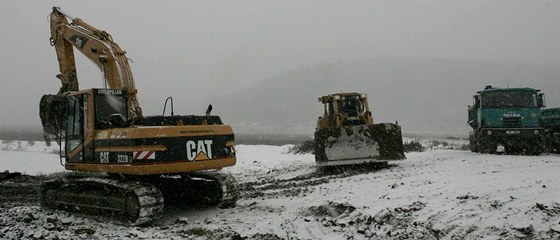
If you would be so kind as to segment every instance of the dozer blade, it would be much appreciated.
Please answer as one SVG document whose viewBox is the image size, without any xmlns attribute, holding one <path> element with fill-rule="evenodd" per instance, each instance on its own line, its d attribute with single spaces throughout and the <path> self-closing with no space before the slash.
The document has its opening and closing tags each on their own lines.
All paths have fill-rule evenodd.
<svg viewBox="0 0 560 240">
<path fill-rule="evenodd" d="M 43 134 L 47 145 L 50 145 L 50 140 L 55 139 L 60 146 L 60 137 L 65 135 L 64 134 L 65 129 L 64 126 L 65 102 L 63 96 L 55 95 L 44 95 L 40 101 L 40 117 L 42 122 L 43 128 Z"/>
<path fill-rule="evenodd" d="M 370 162 L 386 162 L 390 160 L 398 160 L 405 159 L 401 130 L 400 126 L 392 123 L 379 123 L 381 124 L 335 127 L 320 129 L 315 132 L 315 157 L 318 166 L 330 166 L 354 164 L 358 164 Z"/>
</svg>

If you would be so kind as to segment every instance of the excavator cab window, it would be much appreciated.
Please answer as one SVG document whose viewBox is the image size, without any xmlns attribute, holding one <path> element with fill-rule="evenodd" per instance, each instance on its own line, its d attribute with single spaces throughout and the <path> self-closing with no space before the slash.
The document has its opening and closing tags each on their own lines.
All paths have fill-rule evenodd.
<svg viewBox="0 0 560 240">
<path fill-rule="evenodd" d="M 66 152 L 68 153 L 72 151 L 78 147 L 82 143 L 83 139 L 83 113 L 84 115 L 83 106 L 83 95 L 73 96 L 68 97 L 67 113 L 66 140 Z"/>
<path fill-rule="evenodd" d="M 107 91 L 99 90 L 95 95 L 95 129 L 105 129 L 113 127 L 121 127 L 125 124 L 118 124 L 122 126 L 113 126 L 114 119 L 127 119 L 127 101 L 125 95 L 122 90 L 115 90 Z"/>
</svg>

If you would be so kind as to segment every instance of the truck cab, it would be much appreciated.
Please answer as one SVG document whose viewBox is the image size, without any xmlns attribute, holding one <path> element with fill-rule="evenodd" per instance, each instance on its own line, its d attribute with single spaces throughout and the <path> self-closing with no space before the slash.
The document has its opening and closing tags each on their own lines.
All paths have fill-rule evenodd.
<svg viewBox="0 0 560 240">
<path fill-rule="evenodd" d="M 470 147 L 473 152 L 492 153 L 496 152 L 498 145 L 503 146 L 505 151 L 509 153 L 523 153 L 537 155 L 543 153 L 544 130 L 540 125 L 542 113 L 541 108 L 544 107 L 544 95 L 539 90 L 531 88 L 495 88 L 491 86 L 486 86 L 483 91 L 478 91 L 474 98 L 473 106 L 468 106 L 468 124 L 474 129 L 470 134 Z"/>
</svg>

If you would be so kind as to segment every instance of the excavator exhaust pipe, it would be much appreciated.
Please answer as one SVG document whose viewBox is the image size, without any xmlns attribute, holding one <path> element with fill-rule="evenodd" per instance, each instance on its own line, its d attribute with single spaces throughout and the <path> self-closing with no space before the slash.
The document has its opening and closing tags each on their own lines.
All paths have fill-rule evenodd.
<svg viewBox="0 0 560 240">
<path fill-rule="evenodd" d="M 66 109 L 65 101 L 63 96 L 57 95 L 44 95 L 40 101 L 40 116 L 43 127 L 43 134 L 47 145 L 50 145 L 51 139 L 55 139 L 58 144 L 61 145 L 61 139 L 64 134 L 65 129 L 64 126 L 64 117 Z"/>
</svg>

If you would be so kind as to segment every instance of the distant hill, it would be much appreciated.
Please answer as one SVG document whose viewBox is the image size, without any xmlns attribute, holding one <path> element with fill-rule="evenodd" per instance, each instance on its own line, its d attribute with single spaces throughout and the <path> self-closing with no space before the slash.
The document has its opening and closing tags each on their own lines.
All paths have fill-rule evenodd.
<svg viewBox="0 0 560 240">
<path fill-rule="evenodd" d="M 472 95 L 486 85 L 493 85 L 497 87 L 532 87 L 542 89 L 547 96 L 548 106 L 560 106 L 560 97 L 552 92 L 560 89 L 560 69 L 552 66 L 536 66 L 513 63 L 439 59 L 416 60 L 388 58 L 382 58 L 363 61 L 330 63 L 311 66 L 305 66 L 275 75 L 251 87 L 214 99 L 213 104 L 223 119 L 237 130 L 243 132 L 292 133 L 313 134 L 317 117 L 322 114 L 322 105 L 316 100 L 319 96 L 336 92 L 355 91 L 369 94 L 370 109 L 373 113 L 375 122 L 400 122 L 404 132 L 415 133 L 449 133 L 466 134 L 469 128 L 466 124 L 466 107 L 472 103 Z"/>
<path fill-rule="evenodd" d="M 560 107 L 560 68 L 553 66 L 539 66 L 505 62 L 488 62 L 461 60 L 439 59 L 416 60 L 392 58 L 379 58 L 361 61 L 328 63 L 301 67 L 274 75 L 248 88 L 242 89 L 213 99 L 214 113 L 220 115 L 225 123 L 232 125 L 240 141 L 245 143 L 264 142 L 277 144 L 296 141 L 312 137 L 318 115 L 322 115 L 322 105 L 316 100 L 319 96 L 336 92 L 355 91 L 368 94 L 370 107 L 373 113 L 375 122 L 399 122 L 404 133 L 425 135 L 430 134 L 464 137 L 469 129 L 466 123 L 466 107 L 472 103 L 472 95 L 486 85 L 503 87 L 532 87 L 540 89 L 546 94 L 547 107 Z M 0 128 L 0 140 L 42 140 L 42 128 L 38 126 L 10 126 L 3 124 Z"/>
<path fill-rule="evenodd" d="M 10 125 L 0 127 L 0 141 L 8 140 L 7 141 L 15 140 L 38 141 L 42 141 L 44 140 L 42 132 L 42 128 L 39 126 L 26 126 Z"/>
</svg>

